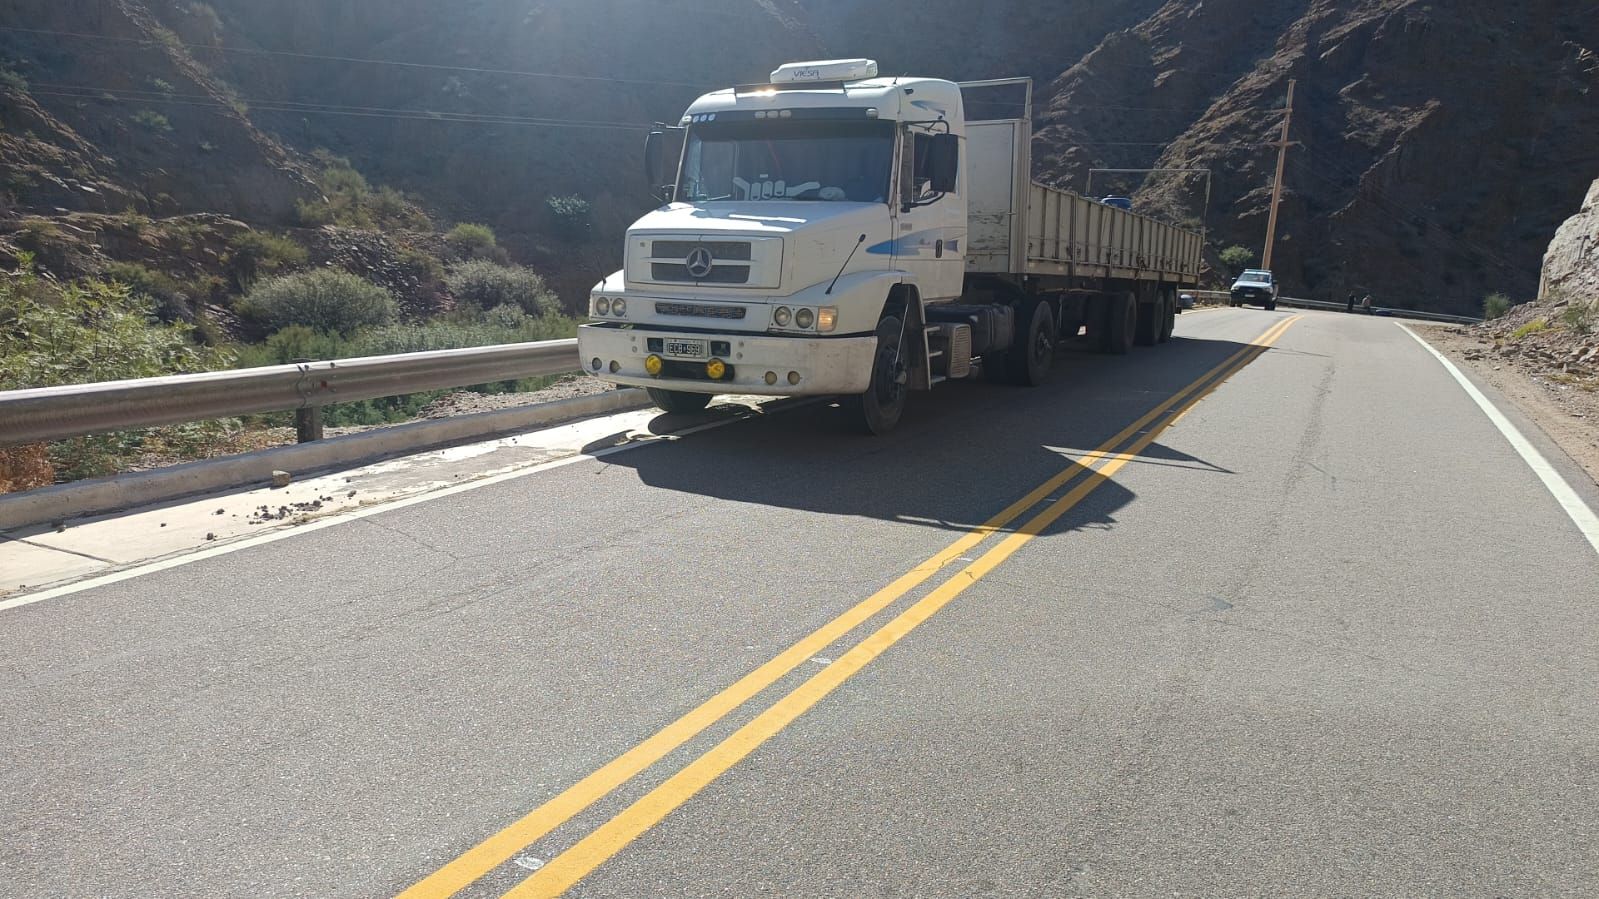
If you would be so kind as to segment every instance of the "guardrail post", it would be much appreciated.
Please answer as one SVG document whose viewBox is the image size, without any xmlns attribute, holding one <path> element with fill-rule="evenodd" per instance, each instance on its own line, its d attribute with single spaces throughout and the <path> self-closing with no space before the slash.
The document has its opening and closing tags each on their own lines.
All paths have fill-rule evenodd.
<svg viewBox="0 0 1599 899">
<path fill-rule="evenodd" d="M 320 406 L 308 405 L 295 409 L 295 422 L 297 439 L 297 443 L 306 443 L 320 440 L 324 437 L 322 410 Z M 304 366 L 311 364 L 313 360 L 306 358 L 290 360 L 294 364 Z"/>
<path fill-rule="evenodd" d="M 295 420 L 297 439 L 298 443 L 306 443 L 320 440 L 324 437 L 323 425 L 322 406 L 308 406 L 295 410 Z"/>
</svg>

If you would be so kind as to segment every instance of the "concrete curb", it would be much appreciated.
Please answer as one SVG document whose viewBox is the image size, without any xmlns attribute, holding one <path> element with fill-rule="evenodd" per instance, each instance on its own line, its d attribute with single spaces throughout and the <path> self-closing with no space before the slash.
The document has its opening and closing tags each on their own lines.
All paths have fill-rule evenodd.
<svg viewBox="0 0 1599 899">
<path fill-rule="evenodd" d="M 273 470 L 288 470 L 297 476 L 471 440 L 494 437 L 564 421 L 639 408 L 650 404 L 645 391 L 639 389 L 626 389 L 503 410 L 405 424 L 313 442 L 173 466 L 157 470 L 83 481 L 0 496 L 0 532 L 164 502 L 202 493 L 271 483 Z"/>
</svg>

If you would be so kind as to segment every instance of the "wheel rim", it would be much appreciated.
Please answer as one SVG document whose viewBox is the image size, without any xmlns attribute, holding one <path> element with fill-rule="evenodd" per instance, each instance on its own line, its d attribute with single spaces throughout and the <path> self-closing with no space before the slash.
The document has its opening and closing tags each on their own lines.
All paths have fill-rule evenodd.
<svg viewBox="0 0 1599 899">
<path fill-rule="evenodd" d="M 1033 345 L 1033 361 L 1036 367 L 1045 364 L 1053 353 L 1054 345 L 1048 329 L 1041 322 L 1035 325 L 1036 335 Z"/>
<path fill-rule="evenodd" d="M 881 407 L 892 408 L 902 400 L 905 389 L 903 374 L 906 370 L 899 351 L 898 332 L 896 328 L 893 342 L 880 341 L 874 367 L 873 383 L 871 392 Z"/>
<path fill-rule="evenodd" d="M 882 406 L 891 407 L 896 404 L 903 395 L 904 386 L 901 382 L 900 374 L 904 369 L 903 363 L 896 361 L 892 348 L 879 350 L 875 376 L 874 394 Z"/>
</svg>

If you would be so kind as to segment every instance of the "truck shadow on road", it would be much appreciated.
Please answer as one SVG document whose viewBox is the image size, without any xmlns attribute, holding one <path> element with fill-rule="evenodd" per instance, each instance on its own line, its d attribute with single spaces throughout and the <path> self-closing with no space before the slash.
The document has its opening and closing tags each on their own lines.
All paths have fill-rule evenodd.
<svg viewBox="0 0 1599 899">
<path fill-rule="evenodd" d="M 606 457 L 607 465 L 631 470 L 649 487 L 742 504 L 738 518 L 748 526 L 748 507 L 786 508 L 824 515 L 886 520 L 962 532 L 981 525 L 1016 499 L 1080 461 L 1141 416 L 1210 372 L 1246 345 L 1230 341 L 1178 339 L 1165 346 L 1118 357 L 1063 351 L 1047 384 L 1033 389 L 975 382 L 942 385 L 931 394 L 914 394 L 901 426 L 888 437 L 872 438 L 850 433 L 845 411 L 835 402 L 813 403 L 692 435 L 651 449 Z M 1110 525 L 1113 513 L 1133 501 L 1135 494 L 1112 477 L 1050 530 Z M 1235 471 L 1158 441 L 1141 449 L 1122 472 L 1155 465 L 1206 475 L 1233 475 Z M 662 416 L 662 430 L 674 430 L 684 422 Z M 1109 449 L 1123 452 L 1138 434 Z"/>
</svg>

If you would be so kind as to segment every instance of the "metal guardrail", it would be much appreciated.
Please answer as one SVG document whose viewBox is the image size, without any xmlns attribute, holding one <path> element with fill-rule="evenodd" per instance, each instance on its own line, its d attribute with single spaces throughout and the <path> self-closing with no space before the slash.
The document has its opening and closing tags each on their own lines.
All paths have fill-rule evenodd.
<svg viewBox="0 0 1599 899">
<path fill-rule="evenodd" d="M 305 414 L 330 404 L 575 371 L 581 367 L 575 338 L 550 341 L 315 362 L 173 376 L 0 392 L 0 446 L 32 443 L 125 430 L 276 411 L 300 410 L 301 440 L 320 437 L 320 415 Z"/>
<path fill-rule="evenodd" d="M 1482 322 L 1481 318 L 1434 313 L 1389 307 L 1374 307 L 1375 314 L 1386 316 L 1437 322 L 1463 324 L 1476 324 Z M 1344 312 L 1348 308 L 1346 303 L 1303 298 L 1279 297 L 1279 304 L 1302 308 Z M 1230 294 L 1226 291 L 1213 291 L 1193 290 L 1184 292 L 1195 296 L 1225 302 L 1230 301 Z"/>
</svg>

